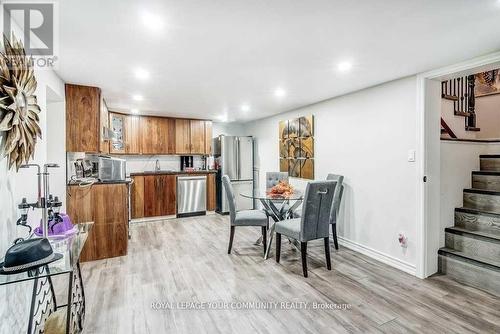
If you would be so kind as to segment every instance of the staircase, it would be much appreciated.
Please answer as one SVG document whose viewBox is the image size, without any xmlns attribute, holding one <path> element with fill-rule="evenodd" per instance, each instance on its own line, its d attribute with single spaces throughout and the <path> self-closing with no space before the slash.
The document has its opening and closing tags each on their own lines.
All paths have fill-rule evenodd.
<svg viewBox="0 0 500 334">
<path fill-rule="evenodd" d="M 496 295 L 500 296 L 500 155 L 480 155 L 480 171 L 472 171 L 472 188 L 463 190 L 463 207 L 455 209 L 455 225 L 445 229 L 445 246 L 438 251 L 439 263 L 439 272 L 444 274 L 462 283 L 482 289 Z"/>
<path fill-rule="evenodd" d="M 475 98 L 475 75 L 470 75 L 441 82 L 441 95 L 443 99 L 453 101 L 453 105 L 454 115 L 464 117 L 464 125 L 466 131 L 480 131 L 480 128 L 476 127 Z M 452 138 L 456 138 L 448 130 L 450 129 L 441 124 L 441 134 L 448 134 Z M 445 121 L 442 118 L 441 123 Z"/>
</svg>

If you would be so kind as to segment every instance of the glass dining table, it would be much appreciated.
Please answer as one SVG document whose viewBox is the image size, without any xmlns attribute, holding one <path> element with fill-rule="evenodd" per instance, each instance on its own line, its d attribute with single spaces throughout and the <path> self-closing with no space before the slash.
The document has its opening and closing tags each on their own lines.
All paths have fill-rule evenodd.
<svg viewBox="0 0 500 334">
<path fill-rule="evenodd" d="M 295 210 L 302 204 L 303 194 L 300 190 L 295 190 L 291 193 L 279 194 L 270 193 L 269 190 L 261 191 L 257 191 L 253 193 L 239 193 L 243 197 L 258 200 L 261 202 L 264 209 L 267 213 L 274 221 L 269 230 L 268 242 L 264 258 L 268 259 L 275 231 L 275 226 L 276 222 L 285 220 L 292 217 Z M 256 242 L 256 244 L 262 244 L 262 236 Z"/>
</svg>

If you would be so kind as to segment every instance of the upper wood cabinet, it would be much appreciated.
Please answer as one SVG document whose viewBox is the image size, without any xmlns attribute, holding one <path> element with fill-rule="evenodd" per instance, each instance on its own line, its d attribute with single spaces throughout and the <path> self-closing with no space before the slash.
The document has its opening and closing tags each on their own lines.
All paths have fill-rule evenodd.
<svg viewBox="0 0 500 334">
<path fill-rule="evenodd" d="M 127 115 L 125 119 L 125 148 L 127 154 L 141 154 L 141 137 L 140 118 L 139 116 Z"/>
<path fill-rule="evenodd" d="M 109 153 L 110 147 L 109 141 L 105 140 L 104 139 L 104 129 L 108 129 L 110 127 L 108 114 L 109 116 L 109 111 L 106 104 L 105 100 L 101 97 L 100 102 L 100 121 L 99 119 L 100 124 L 99 129 L 99 152 L 102 153 Z"/>
<path fill-rule="evenodd" d="M 106 125 L 107 117 L 102 117 L 108 110 L 101 107 L 101 93 L 100 88 L 67 84 L 65 85 L 66 105 L 66 150 L 70 152 L 106 152 L 106 142 L 101 143 L 103 130 L 102 127 Z"/>
<path fill-rule="evenodd" d="M 175 119 L 175 154 L 209 154 L 211 150 L 212 122 L 210 121 L 197 120 L 179 119 Z M 206 141 L 208 137 L 210 140 Z"/>
<path fill-rule="evenodd" d="M 212 150 L 212 121 L 205 121 L 205 149 L 204 153 L 208 155 L 210 155 Z"/>
<path fill-rule="evenodd" d="M 205 121 L 201 120 L 190 120 L 190 154 L 204 154 L 206 149 L 205 144 Z"/>
<path fill-rule="evenodd" d="M 190 154 L 191 152 L 190 145 L 191 147 L 190 136 L 190 120 L 186 119 L 175 119 L 175 153 L 180 154 Z"/>
<path fill-rule="evenodd" d="M 117 154 L 181 154 L 185 155 L 194 154 L 211 154 L 212 134 L 212 121 L 179 119 L 150 116 L 139 116 L 129 115 L 113 112 L 109 112 L 105 102 L 102 98 L 100 88 L 94 87 L 66 84 L 66 151 L 71 152 L 106 153 Z M 114 131 L 118 136 L 118 140 L 111 142 L 105 139 L 105 132 L 108 128 Z"/>
<path fill-rule="evenodd" d="M 140 118 L 139 116 L 127 115 L 118 113 L 110 112 L 109 117 L 111 128 L 115 133 L 117 137 L 117 140 L 110 143 L 110 153 L 115 154 L 141 154 L 141 143 Z"/>
<path fill-rule="evenodd" d="M 159 135 L 158 134 L 159 140 L 159 152 L 163 154 L 174 154 L 175 152 L 175 120 L 170 118 L 160 118 L 157 118 Z"/>
<path fill-rule="evenodd" d="M 122 114 L 115 113 L 109 112 L 109 122 L 111 130 L 116 134 L 116 139 L 111 141 L 109 147 L 109 152 L 113 154 L 122 154 L 126 153 L 126 115 Z"/>
<path fill-rule="evenodd" d="M 167 118 L 147 116 L 140 117 L 141 145 L 141 150 L 142 154 L 171 154 L 175 153 L 175 124 L 173 119 Z"/>
</svg>

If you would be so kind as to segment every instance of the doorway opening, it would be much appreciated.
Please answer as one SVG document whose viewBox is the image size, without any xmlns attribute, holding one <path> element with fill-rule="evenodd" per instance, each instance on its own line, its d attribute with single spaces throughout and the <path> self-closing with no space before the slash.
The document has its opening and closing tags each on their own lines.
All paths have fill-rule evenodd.
<svg viewBox="0 0 500 334">
<path fill-rule="evenodd" d="M 455 208 L 463 208 L 465 195 L 464 189 L 469 189 L 473 187 L 471 175 L 472 171 L 480 171 L 480 156 L 485 154 L 500 153 L 500 94 L 493 94 L 476 97 L 478 90 L 470 86 L 477 85 L 477 74 L 494 71 L 500 68 L 500 52 L 420 75 L 417 80 L 417 107 L 419 115 L 418 126 L 420 160 L 418 178 L 419 206 L 417 219 L 419 246 L 421 250 L 417 262 L 417 276 L 424 278 L 439 272 L 440 249 L 446 246 L 445 239 L 450 243 L 449 229 L 455 227 Z M 496 112 L 485 109 L 492 104 L 491 100 L 498 101 Z M 474 101 L 470 98 L 474 94 Z"/>
</svg>

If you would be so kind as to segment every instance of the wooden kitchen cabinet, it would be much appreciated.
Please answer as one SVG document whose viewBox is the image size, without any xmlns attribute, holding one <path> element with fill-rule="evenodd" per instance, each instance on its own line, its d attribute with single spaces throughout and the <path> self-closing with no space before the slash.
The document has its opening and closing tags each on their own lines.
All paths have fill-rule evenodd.
<svg viewBox="0 0 500 334">
<path fill-rule="evenodd" d="M 159 213 L 160 216 L 175 215 L 176 213 L 176 186 L 177 182 L 176 175 L 161 175 L 157 177 L 159 189 L 157 200 L 157 204 L 160 208 Z"/>
<path fill-rule="evenodd" d="M 206 188 L 207 194 L 206 210 L 209 211 L 215 211 L 216 207 L 216 188 L 215 173 L 210 173 L 208 174 L 207 175 L 207 184 Z"/>
<path fill-rule="evenodd" d="M 144 178 L 144 217 L 149 217 L 173 215 L 176 214 L 176 175 L 146 175 Z"/>
<path fill-rule="evenodd" d="M 212 153 L 212 121 L 204 121 L 205 129 L 205 148 L 204 153 L 207 155 L 211 155 Z"/>
<path fill-rule="evenodd" d="M 115 133 L 117 137 L 117 140 L 110 143 L 110 154 L 141 154 L 141 139 L 140 118 L 139 116 L 129 115 L 118 113 L 110 112 L 109 117 L 111 128 Z"/>
<path fill-rule="evenodd" d="M 74 224 L 93 221 L 94 223 L 81 254 L 80 261 L 90 261 L 107 258 L 126 255 L 128 242 L 128 193 L 126 184 L 121 183 L 119 184 L 96 184 L 90 187 L 68 186 L 67 212 L 73 223 Z"/>
<path fill-rule="evenodd" d="M 103 127 L 106 126 L 107 119 L 104 115 L 107 111 L 101 103 L 101 89 L 94 87 L 67 84 L 65 85 L 66 105 L 66 150 L 69 152 L 102 152 L 106 153 L 106 144 L 108 143 L 103 141 Z"/>
<path fill-rule="evenodd" d="M 164 154 L 175 154 L 175 120 L 168 118 L 157 118 L 159 135 L 159 153 Z"/>
<path fill-rule="evenodd" d="M 190 126 L 190 120 L 186 119 L 175 119 L 175 154 L 191 154 Z"/>
<path fill-rule="evenodd" d="M 144 198 L 143 196 L 144 204 L 144 217 L 153 217 L 159 215 L 159 209 L 156 204 L 157 190 L 158 186 L 157 185 L 156 175 L 145 175 L 144 178 Z M 133 208 L 135 205 L 133 203 Z"/>
<path fill-rule="evenodd" d="M 140 117 L 138 116 L 130 115 L 126 115 L 125 122 L 125 148 L 127 154 L 141 154 L 141 138 Z"/>
<path fill-rule="evenodd" d="M 190 154 L 204 154 L 206 149 L 205 144 L 205 121 L 201 120 L 190 120 Z"/>
<path fill-rule="evenodd" d="M 144 154 L 156 154 L 159 150 L 159 136 L 157 120 L 155 117 L 144 116 L 146 117 L 140 117 L 140 125 L 142 134 L 141 139 L 141 152 Z"/>
<path fill-rule="evenodd" d="M 116 139 L 112 140 L 109 145 L 109 153 L 114 154 L 126 154 L 126 115 L 117 113 L 109 112 L 109 122 L 111 130 L 115 133 Z"/>
<path fill-rule="evenodd" d="M 167 118 L 148 116 L 140 117 L 141 145 L 141 150 L 142 154 L 171 154 L 175 153 L 175 122 L 173 119 Z"/>
<path fill-rule="evenodd" d="M 104 131 L 110 127 L 109 122 L 109 111 L 105 101 L 101 96 L 100 103 L 100 120 L 99 118 L 100 125 L 98 130 L 99 142 L 99 152 L 102 153 L 108 154 L 110 150 L 110 145 L 108 140 L 104 140 Z"/>
<path fill-rule="evenodd" d="M 131 186 L 131 215 L 133 219 L 142 218 L 145 216 L 144 213 L 144 176 L 133 176 L 132 178 L 133 182 Z"/>
<path fill-rule="evenodd" d="M 175 134 L 176 132 L 175 141 L 175 154 L 206 154 L 210 152 L 211 140 L 207 141 L 207 136 L 211 137 L 212 130 L 211 127 L 212 123 L 202 120 L 175 119 Z"/>
</svg>

